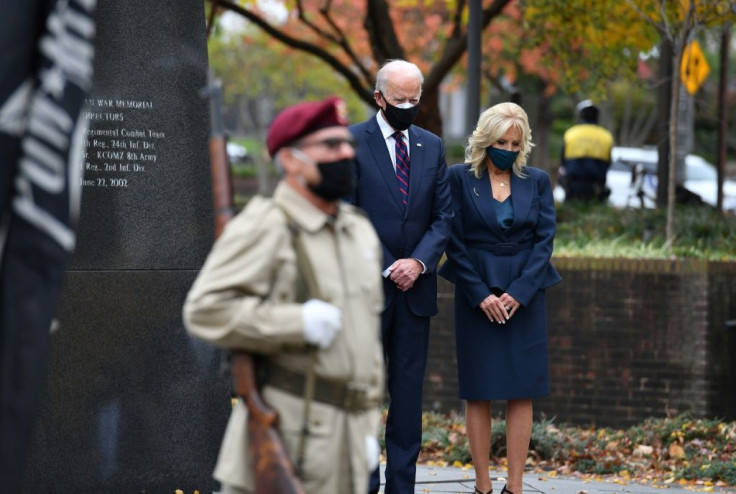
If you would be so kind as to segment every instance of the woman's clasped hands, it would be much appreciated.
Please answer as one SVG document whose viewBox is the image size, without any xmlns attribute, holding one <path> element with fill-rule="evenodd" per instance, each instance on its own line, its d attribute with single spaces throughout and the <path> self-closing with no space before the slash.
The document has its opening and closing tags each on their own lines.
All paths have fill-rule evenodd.
<svg viewBox="0 0 736 494">
<path fill-rule="evenodd" d="M 494 322 L 503 324 L 514 315 L 520 304 L 510 295 L 507 293 L 503 293 L 500 297 L 493 294 L 491 294 L 482 301 L 479 306 L 483 311 L 491 322 Z"/>
</svg>

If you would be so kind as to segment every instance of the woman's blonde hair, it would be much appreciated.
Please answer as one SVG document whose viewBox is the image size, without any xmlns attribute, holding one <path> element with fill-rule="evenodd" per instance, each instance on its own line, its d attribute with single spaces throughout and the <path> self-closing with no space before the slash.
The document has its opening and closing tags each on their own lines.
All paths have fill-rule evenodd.
<svg viewBox="0 0 736 494">
<path fill-rule="evenodd" d="M 514 173 L 520 177 L 525 177 L 523 170 L 526 165 L 528 156 L 533 146 L 530 128 L 526 112 L 516 103 L 506 102 L 492 106 L 481 114 L 475 129 L 469 138 L 465 150 L 465 162 L 471 164 L 470 170 L 479 179 L 485 169 L 486 149 L 505 135 L 508 130 L 513 126 L 519 129 L 521 136 L 520 152 L 513 166 Z"/>
</svg>

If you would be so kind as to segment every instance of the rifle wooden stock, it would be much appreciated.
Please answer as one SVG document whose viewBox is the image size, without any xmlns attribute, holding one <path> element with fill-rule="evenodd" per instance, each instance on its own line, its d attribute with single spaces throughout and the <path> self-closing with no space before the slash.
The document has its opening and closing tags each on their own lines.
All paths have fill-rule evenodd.
<svg viewBox="0 0 736 494">
<path fill-rule="evenodd" d="M 253 357 L 249 353 L 234 351 L 231 357 L 232 372 L 236 394 L 244 399 L 248 410 L 247 428 L 249 437 L 248 451 L 254 476 L 255 492 L 259 494 L 306 494 L 297 476 L 277 430 L 278 422 L 278 414 L 265 404 L 256 385 L 257 381 Z"/>
<path fill-rule="evenodd" d="M 209 143 L 211 162 L 215 228 L 215 236 L 219 237 L 226 224 L 232 217 L 234 213 L 232 203 L 233 192 L 229 166 L 226 151 L 226 138 L 222 135 L 212 135 Z"/>
<path fill-rule="evenodd" d="M 243 399 L 248 409 L 248 453 L 252 464 L 243 466 L 249 468 L 253 475 L 256 494 L 306 494 L 290 460 L 277 429 L 278 423 L 278 414 L 264 402 L 258 387 L 254 357 L 248 353 L 234 350 L 231 354 L 231 369 L 235 394 Z M 215 236 L 219 237 L 227 222 L 234 216 L 232 183 L 226 151 L 226 139 L 222 132 L 213 132 L 209 142 L 215 216 Z"/>
<path fill-rule="evenodd" d="M 235 394 L 243 399 L 249 411 L 249 419 L 252 417 L 268 426 L 278 427 L 278 414 L 264 402 L 257 386 L 257 380 L 254 359 L 250 354 L 242 351 L 231 351 L 231 371 Z"/>
</svg>

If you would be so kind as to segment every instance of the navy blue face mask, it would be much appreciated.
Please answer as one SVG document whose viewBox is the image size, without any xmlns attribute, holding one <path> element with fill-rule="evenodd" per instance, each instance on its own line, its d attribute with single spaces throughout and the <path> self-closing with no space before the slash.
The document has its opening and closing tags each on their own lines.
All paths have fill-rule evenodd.
<svg viewBox="0 0 736 494">
<path fill-rule="evenodd" d="M 509 151 L 491 146 L 486 148 L 488 157 L 497 168 L 504 171 L 512 168 L 520 151 Z"/>
</svg>

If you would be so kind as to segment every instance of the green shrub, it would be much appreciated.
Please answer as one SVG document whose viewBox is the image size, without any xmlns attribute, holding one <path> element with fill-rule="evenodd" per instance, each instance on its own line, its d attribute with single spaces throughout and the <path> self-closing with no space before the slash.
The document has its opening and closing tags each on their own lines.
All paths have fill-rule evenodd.
<svg viewBox="0 0 736 494">
<path fill-rule="evenodd" d="M 667 258 L 673 255 L 684 258 L 695 258 L 715 260 L 736 260 L 736 216 L 729 214 L 721 214 L 708 207 L 677 206 L 675 213 L 675 242 L 671 252 L 665 249 L 666 213 L 665 209 L 618 209 L 599 204 L 587 205 L 578 203 L 557 205 L 557 231 L 555 241 L 555 255 L 565 257 L 583 256 L 590 257 Z"/>
<path fill-rule="evenodd" d="M 688 480 L 696 480 L 706 478 L 716 481 L 721 481 L 731 485 L 736 485 L 736 461 L 726 461 L 716 460 L 712 462 L 703 464 L 697 463 L 694 465 L 684 467 L 679 473 L 678 477 Z"/>
</svg>

